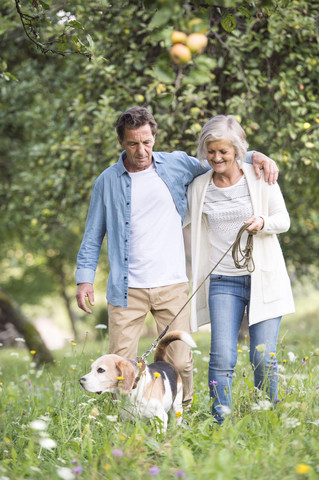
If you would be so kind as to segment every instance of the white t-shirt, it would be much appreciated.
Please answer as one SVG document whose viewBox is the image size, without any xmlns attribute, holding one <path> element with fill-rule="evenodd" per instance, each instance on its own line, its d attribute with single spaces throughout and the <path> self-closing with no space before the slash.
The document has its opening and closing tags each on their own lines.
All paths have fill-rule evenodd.
<svg viewBox="0 0 319 480">
<path fill-rule="evenodd" d="M 171 195 L 168 188 L 162 179 L 158 176 L 153 162 L 149 168 L 138 172 L 129 173 L 132 181 L 130 242 L 128 286 L 132 288 L 150 288 L 178 283 L 187 282 L 184 242 L 183 238 L 181 218 L 177 211 Z"/>
<path fill-rule="evenodd" d="M 220 188 L 215 185 L 212 179 L 208 186 L 204 202 L 203 211 L 205 220 L 208 226 L 209 240 L 211 246 L 210 263 L 212 269 L 235 240 L 239 229 L 243 226 L 243 222 L 253 215 L 253 209 L 246 179 L 243 175 L 240 180 L 233 186 Z M 213 272 L 214 274 L 234 276 L 249 275 L 248 269 L 236 269 L 232 256 L 232 250 L 230 250 L 226 256 Z M 244 249 L 247 241 L 247 232 L 244 232 L 241 238 L 241 248 Z"/>
</svg>

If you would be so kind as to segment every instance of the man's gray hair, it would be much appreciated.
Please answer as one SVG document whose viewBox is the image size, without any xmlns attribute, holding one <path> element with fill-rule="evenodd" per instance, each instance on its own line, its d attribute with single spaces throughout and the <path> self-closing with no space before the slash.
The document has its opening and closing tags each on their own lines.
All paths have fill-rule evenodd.
<svg viewBox="0 0 319 480">
<path fill-rule="evenodd" d="M 136 129 L 149 123 L 153 135 L 155 138 L 157 128 L 157 124 L 153 116 L 146 108 L 142 107 L 132 107 L 121 114 L 118 118 L 115 125 L 117 134 L 120 140 L 123 141 L 124 137 L 125 128 L 132 129 Z"/>
<path fill-rule="evenodd" d="M 200 133 L 197 154 L 198 158 L 202 161 L 206 159 L 207 155 L 207 145 L 211 142 L 222 140 L 226 140 L 235 148 L 236 154 L 236 159 L 240 161 L 244 160 L 248 149 L 248 145 L 245 132 L 237 120 L 233 115 L 217 115 L 206 122 Z"/>
</svg>

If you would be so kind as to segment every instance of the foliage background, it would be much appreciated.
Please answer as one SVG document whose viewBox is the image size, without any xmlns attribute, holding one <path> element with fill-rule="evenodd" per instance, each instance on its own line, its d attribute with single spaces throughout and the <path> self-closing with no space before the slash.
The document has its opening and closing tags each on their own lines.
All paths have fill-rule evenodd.
<svg viewBox="0 0 319 480">
<path fill-rule="evenodd" d="M 275 159 L 280 167 L 280 182 L 292 220 L 291 230 L 280 239 L 293 279 L 299 280 L 305 276 L 318 277 L 319 251 L 319 111 L 318 94 L 319 52 L 318 38 L 319 4 L 314 0 L 238 2 L 234 1 L 119 1 L 95 0 L 85 3 L 73 0 L 66 4 L 56 1 L 20 1 L 21 11 L 40 18 L 34 24 L 40 42 L 47 42 L 64 55 L 44 54 L 26 37 L 13 0 L 3 0 L 0 9 L 1 61 L 0 144 L 1 286 L 24 306 L 35 305 L 48 295 L 61 297 L 75 326 L 73 275 L 93 182 L 100 172 L 117 160 L 120 152 L 113 125 L 120 112 L 136 104 L 149 107 L 160 126 L 155 148 L 169 151 L 179 149 L 195 155 L 197 135 L 205 121 L 217 113 L 231 113 L 237 115 L 246 131 L 251 149 L 259 150 Z M 174 65 L 169 56 L 172 30 L 181 30 L 188 34 L 204 25 L 207 29 L 208 43 L 206 50 L 184 66 Z M 106 254 L 103 249 L 97 280 L 99 290 L 105 291 Z M 194 19 L 202 19 L 198 25 Z"/>
</svg>

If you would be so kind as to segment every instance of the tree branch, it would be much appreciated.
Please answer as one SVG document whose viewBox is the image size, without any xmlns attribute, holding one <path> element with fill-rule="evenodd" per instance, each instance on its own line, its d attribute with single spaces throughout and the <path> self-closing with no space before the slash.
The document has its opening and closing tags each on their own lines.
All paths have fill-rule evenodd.
<svg viewBox="0 0 319 480">
<path fill-rule="evenodd" d="M 92 56 L 91 53 L 72 50 L 62 50 L 50 48 L 47 46 L 54 43 L 58 43 L 64 34 L 59 37 L 59 39 L 44 43 L 41 43 L 35 39 L 40 36 L 39 35 L 36 30 L 34 23 L 38 21 L 41 17 L 38 15 L 31 16 L 22 12 L 19 4 L 19 0 L 15 0 L 16 9 L 23 27 L 25 33 L 29 40 L 44 54 L 50 53 L 58 55 L 64 56 L 68 54 L 78 54 L 87 57 L 90 61 Z M 29 33 L 29 29 L 32 32 L 33 36 Z"/>
</svg>

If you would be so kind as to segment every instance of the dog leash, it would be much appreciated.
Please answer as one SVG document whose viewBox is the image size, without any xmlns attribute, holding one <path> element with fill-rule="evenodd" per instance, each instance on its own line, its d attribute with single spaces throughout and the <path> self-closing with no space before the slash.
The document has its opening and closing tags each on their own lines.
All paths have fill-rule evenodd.
<svg viewBox="0 0 319 480">
<path fill-rule="evenodd" d="M 180 309 L 163 331 L 152 343 L 150 349 L 146 350 L 139 359 L 140 361 L 145 362 L 145 360 L 156 348 L 159 342 L 167 332 L 169 328 L 183 310 L 190 302 L 195 295 L 232 248 L 232 255 L 236 268 L 241 269 L 247 268 L 248 272 L 251 273 L 255 270 L 255 266 L 252 254 L 253 254 L 253 235 L 249 232 L 245 248 L 243 250 L 240 245 L 243 232 L 253 223 L 251 223 L 243 225 L 238 232 L 235 240 L 216 264 L 210 271 L 194 292 L 192 294 L 187 301 Z"/>
</svg>

